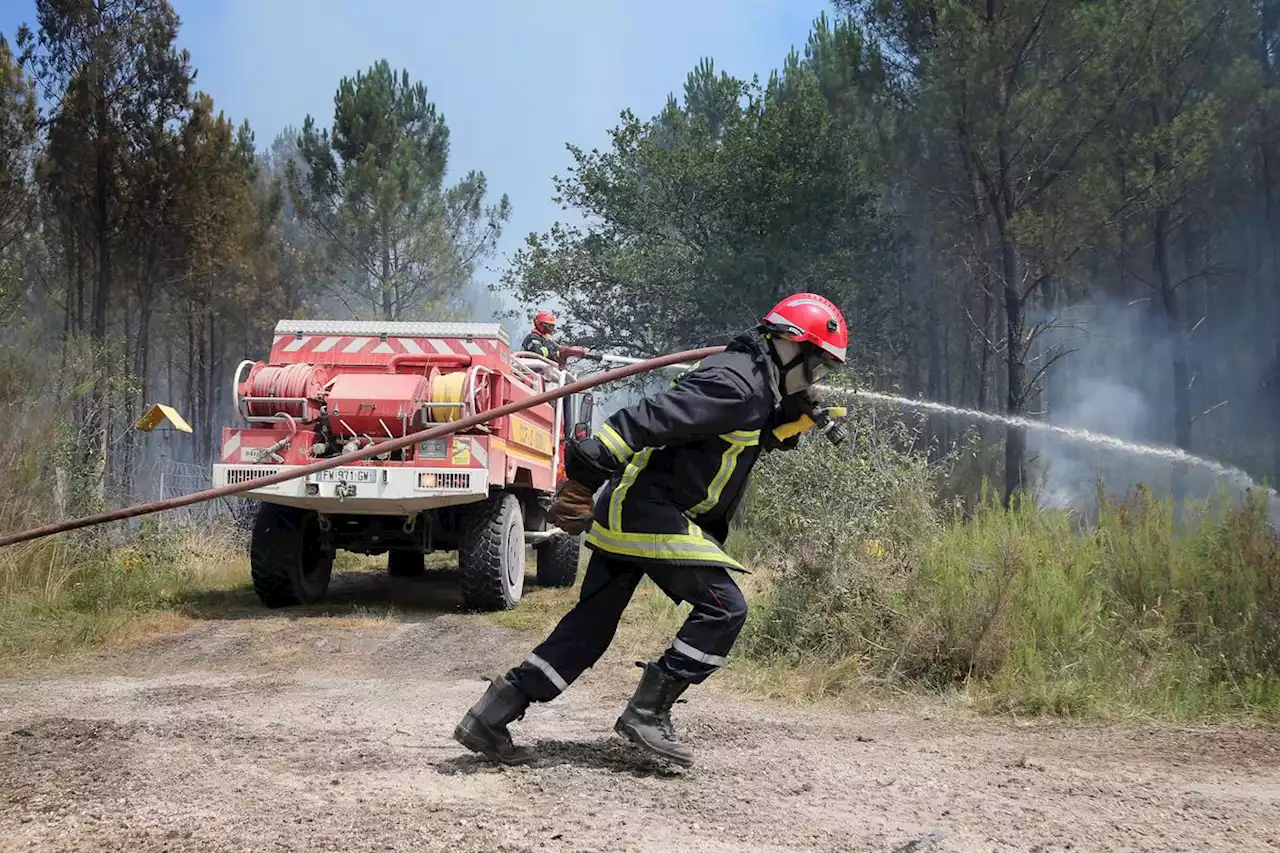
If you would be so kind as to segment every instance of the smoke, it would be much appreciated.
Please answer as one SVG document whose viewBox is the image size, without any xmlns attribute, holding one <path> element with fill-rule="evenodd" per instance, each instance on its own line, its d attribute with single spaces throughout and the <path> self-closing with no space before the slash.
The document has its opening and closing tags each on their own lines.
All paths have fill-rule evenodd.
<svg viewBox="0 0 1280 853">
<path fill-rule="evenodd" d="M 453 298 L 453 310 L 462 318 L 469 322 L 488 323 L 495 323 L 505 326 L 511 346 L 516 347 L 527 331 L 514 326 L 507 314 L 511 306 L 497 294 L 489 291 L 487 284 L 473 278 L 465 282 Z"/>
<path fill-rule="evenodd" d="M 1042 410 L 1049 422 L 1110 435 L 1128 441 L 1173 445 L 1175 419 L 1170 328 L 1158 302 L 1150 299 L 1131 300 L 1091 299 L 1049 316 L 1030 317 L 1031 322 L 1053 323 L 1039 339 L 1028 372 L 1033 375 L 1051 358 L 1038 399 L 1029 408 Z M 1090 511 L 1095 506 L 1099 487 L 1117 497 L 1140 485 L 1160 497 L 1172 494 L 1178 476 L 1187 499 L 1203 498 L 1232 485 L 1208 470 L 1183 467 L 1168 461 L 1065 440 L 1056 435 L 1033 432 L 1027 436 L 1031 460 L 1040 477 L 1037 498 L 1042 505 Z M 1193 317 L 1191 398 L 1193 418 L 1191 453 L 1242 466 L 1256 478 L 1265 473 L 1257 457 L 1232 456 L 1226 451 L 1241 444 L 1250 431 L 1249 418 L 1242 423 L 1235 415 L 1260 403 L 1261 362 L 1231 358 L 1245 329 L 1244 317 Z"/>
</svg>

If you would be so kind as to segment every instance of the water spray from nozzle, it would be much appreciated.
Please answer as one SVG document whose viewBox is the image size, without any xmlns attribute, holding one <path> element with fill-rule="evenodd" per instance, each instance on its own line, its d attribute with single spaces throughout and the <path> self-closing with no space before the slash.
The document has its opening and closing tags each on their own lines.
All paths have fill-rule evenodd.
<svg viewBox="0 0 1280 853">
<path fill-rule="evenodd" d="M 972 420 L 1051 433 L 1070 440 L 1106 447 L 1130 454 L 1153 456 L 1171 462 L 1204 468 L 1243 488 L 1252 489 L 1263 488 L 1242 469 L 1192 454 L 1178 448 L 1127 441 L 1081 428 L 1063 426 L 1022 417 L 1002 415 L 863 389 L 850 389 L 821 385 L 814 388 L 825 394 L 860 398 L 873 402 L 897 404 L 913 409 L 961 417 Z M 1267 487 L 1266 491 L 1274 505 L 1280 498 L 1275 489 Z"/>
</svg>

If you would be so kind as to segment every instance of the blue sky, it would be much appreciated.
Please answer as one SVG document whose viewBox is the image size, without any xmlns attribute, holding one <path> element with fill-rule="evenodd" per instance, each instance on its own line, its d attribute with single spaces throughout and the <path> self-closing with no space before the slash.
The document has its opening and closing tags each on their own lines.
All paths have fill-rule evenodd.
<svg viewBox="0 0 1280 853">
<path fill-rule="evenodd" d="M 606 144 L 606 133 L 625 106 L 646 117 L 660 110 L 669 92 L 679 92 L 687 72 L 704 56 L 713 57 L 718 68 L 743 77 L 777 68 L 791 46 L 802 47 L 812 22 L 829 4 L 824 0 L 486 0 L 174 0 L 183 23 L 180 41 L 191 52 L 199 83 L 234 120 L 249 119 L 262 148 L 287 124 L 299 125 L 309 112 L 327 126 L 332 116 L 332 96 L 340 78 L 383 58 L 423 82 L 451 128 L 451 174 L 458 175 L 473 167 L 487 172 L 491 192 L 510 194 L 514 212 L 500 248 L 504 254 L 518 248 L 528 231 L 541 231 L 562 215 L 553 203 L 551 177 L 567 165 L 566 141 L 589 148 Z M 0 0 L 0 32 L 11 38 L 20 22 L 34 23 L 34 0 Z"/>
</svg>

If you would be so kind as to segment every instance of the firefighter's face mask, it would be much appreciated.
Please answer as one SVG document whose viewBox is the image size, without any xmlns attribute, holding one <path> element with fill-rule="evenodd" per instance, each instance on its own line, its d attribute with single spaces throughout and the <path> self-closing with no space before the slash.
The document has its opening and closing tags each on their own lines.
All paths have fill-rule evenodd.
<svg viewBox="0 0 1280 853">
<path fill-rule="evenodd" d="M 783 392 L 787 394 L 798 393 L 817 383 L 831 371 L 833 366 L 832 360 L 823 350 L 806 342 L 800 343 L 775 336 L 772 340 L 778 360 Z"/>
<path fill-rule="evenodd" d="M 554 338 L 555 334 L 555 325 L 553 324 L 544 322 L 538 326 L 538 330 L 545 338 L 550 339 Z"/>
</svg>

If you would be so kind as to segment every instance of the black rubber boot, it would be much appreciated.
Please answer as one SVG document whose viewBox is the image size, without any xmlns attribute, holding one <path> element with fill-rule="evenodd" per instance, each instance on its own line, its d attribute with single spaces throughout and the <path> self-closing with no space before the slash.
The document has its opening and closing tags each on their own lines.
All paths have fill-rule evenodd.
<svg viewBox="0 0 1280 853">
<path fill-rule="evenodd" d="M 508 765 L 528 763 L 535 755 L 528 748 L 514 746 L 507 725 L 523 716 L 531 701 L 524 693 L 503 677 L 492 681 L 484 694 L 455 727 L 454 739 L 471 751 L 483 754 L 492 761 Z"/>
<path fill-rule="evenodd" d="M 677 739 L 670 715 L 670 709 L 690 684 L 667 673 L 654 662 L 647 663 L 637 662 L 637 666 L 644 667 L 644 673 L 627 707 L 615 723 L 615 730 L 635 744 L 661 757 L 683 766 L 690 766 L 693 762 L 693 750 Z"/>
</svg>

